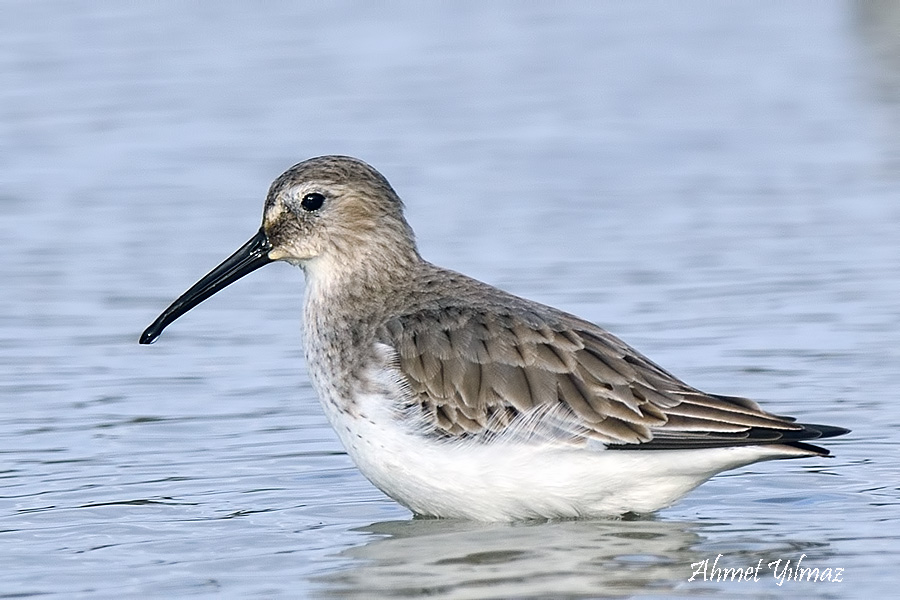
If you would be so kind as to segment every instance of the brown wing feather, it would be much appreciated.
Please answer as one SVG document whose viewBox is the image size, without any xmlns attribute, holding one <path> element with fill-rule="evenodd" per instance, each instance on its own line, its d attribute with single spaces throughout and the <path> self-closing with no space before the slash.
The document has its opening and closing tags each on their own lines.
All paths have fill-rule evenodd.
<svg viewBox="0 0 900 600">
<path fill-rule="evenodd" d="M 491 434 L 511 430 L 551 428 L 556 436 L 567 436 L 574 442 L 591 438 L 605 443 L 625 447 L 689 447 L 797 439 L 792 434 L 803 431 L 805 426 L 766 412 L 751 400 L 706 394 L 688 386 L 601 328 L 555 310 L 548 315 L 524 314 L 472 308 L 450 310 L 424 310 L 389 320 L 378 332 L 378 339 L 396 349 L 398 367 L 408 380 L 412 401 L 440 434 L 451 436 Z"/>
</svg>

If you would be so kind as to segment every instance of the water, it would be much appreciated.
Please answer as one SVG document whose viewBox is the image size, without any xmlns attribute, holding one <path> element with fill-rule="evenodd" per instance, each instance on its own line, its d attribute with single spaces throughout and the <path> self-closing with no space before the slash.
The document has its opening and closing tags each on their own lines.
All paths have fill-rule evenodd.
<svg viewBox="0 0 900 600">
<path fill-rule="evenodd" d="M 900 537 L 897 377 L 900 372 L 900 64 L 898 12 L 890 3 L 589 3 L 558 6 L 489 4 L 298 7 L 293 4 L 70 2 L 4 2 L 0 27 L 0 525 L 0 597 L 533 597 L 879 597 L 894 592 Z M 358 475 L 325 422 L 305 373 L 299 342 L 302 273 L 285 265 L 268 266 L 191 312 L 151 347 L 137 346 L 138 334 L 172 299 L 256 232 L 268 182 L 295 161 L 332 151 L 360 156 L 383 171 L 405 199 L 425 257 L 597 321 L 701 389 L 757 397 L 772 411 L 849 427 L 855 432 L 830 444 L 836 458 L 761 464 L 717 477 L 675 506 L 643 521 L 497 524 L 417 520 Z M 720 555 L 720 567 L 762 566 L 757 582 L 690 581 L 691 564 Z M 843 570 L 842 582 L 777 581 L 766 563 L 801 559 L 804 566 Z"/>
</svg>

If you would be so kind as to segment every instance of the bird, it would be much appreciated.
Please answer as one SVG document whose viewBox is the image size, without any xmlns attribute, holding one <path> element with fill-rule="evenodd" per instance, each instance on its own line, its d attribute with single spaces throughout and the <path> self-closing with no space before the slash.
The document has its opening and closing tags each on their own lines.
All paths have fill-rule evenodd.
<svg viewBox="0 0 900 600">
<path fill-rule="evenodd" d="M 140 344 L 150 344 L 176 319 L 232 282 L 275 260 L 301 267 L 306 279 L 303 307 L 303 346 L 309 376 L 330 424 L 359 471 L 381 491 L 419 516 L 491 521 L 572 518 L 616 518 L 653 513 L 672 504 L 717 473 L 763 460 L 830 456 L 829 450 L 808 442 L 849 433 L 842 427 L 801 423 L 766 411 L 751 399 L 702 392 L 684 382 L 596 324 L 550 306 L 528 300 L 422 259 L 400 197 L 384 176 L 366 162 L 349 156 L 318 156 L 292 166 L 272 183 L 265 200 L 262 226 L 248 242 L 179 297 L 141 334 Z"/>
</svg>

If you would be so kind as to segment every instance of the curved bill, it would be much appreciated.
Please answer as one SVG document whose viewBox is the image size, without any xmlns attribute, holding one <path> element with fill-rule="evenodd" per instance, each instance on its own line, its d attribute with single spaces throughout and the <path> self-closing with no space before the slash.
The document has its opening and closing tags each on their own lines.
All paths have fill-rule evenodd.
<svg viewBox="0 0 900 600">
<path fill-rule="evenodd" d="M 195 306 L 237 280 L 272 261 L 268 255 L 271 245 L 262 227 L 258 233 L 233 254 L 196 283 L 169 306 L 143 333 L 140 338 L 140 344 L 151 344 L 168 325 Z"/>
</svg>

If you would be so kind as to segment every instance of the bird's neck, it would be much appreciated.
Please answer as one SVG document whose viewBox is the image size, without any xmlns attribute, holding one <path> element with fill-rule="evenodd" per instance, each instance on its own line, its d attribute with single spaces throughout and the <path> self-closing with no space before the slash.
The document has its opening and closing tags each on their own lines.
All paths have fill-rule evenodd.
<svg viewBox="0 0 900 600">
<path fill-rule="evenodd" d="M 421 268 L 423 262 L 415 247 L 405 248 L 390 247 L 386 248 L 373 247 L 364 249 L 357 248 L 345 253 L 332 252 L 304 261 L 300 265 L 306 275 L 308 299 L 320 299 L 332 302 L 341 297 L 371 296 L 373 299 L 382 298 L 400 286 Z"/>
<path fill-rule="evenodd" d="M 377 328 L 391 311 L 390 303 L 403 293 L 403 282 L 413 278 L 422 260 L 416 256 L 393 257 L 389 269 L 381 263 L 363 265 L 335 257 L 318 257 L 302 264 L 307 280 L 304 310 L 304 348 L 310 375 L 323 402 L 331 402 L 338 411 L 352 411 L 354 382 L 365 373 L 365 365 L 369 364 L 376 349 L 375 338 Z"/>
</svg>

